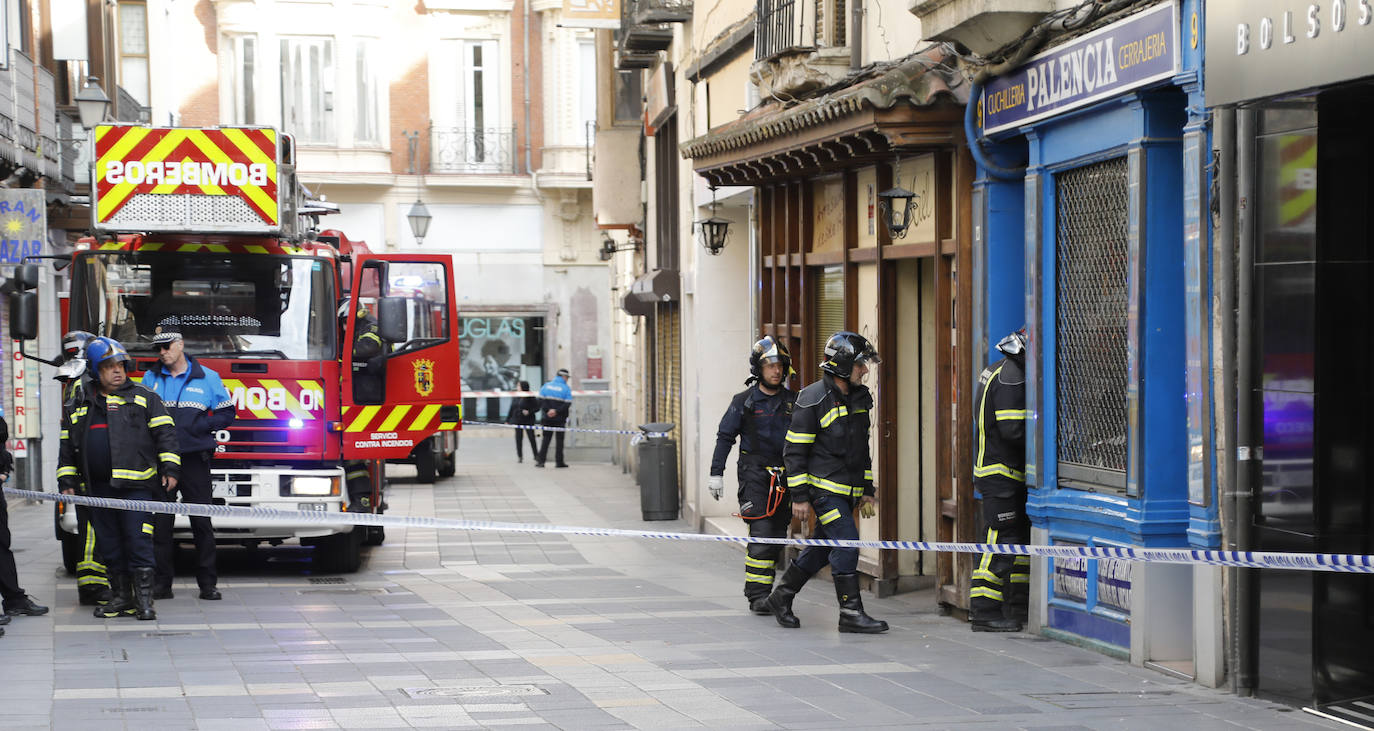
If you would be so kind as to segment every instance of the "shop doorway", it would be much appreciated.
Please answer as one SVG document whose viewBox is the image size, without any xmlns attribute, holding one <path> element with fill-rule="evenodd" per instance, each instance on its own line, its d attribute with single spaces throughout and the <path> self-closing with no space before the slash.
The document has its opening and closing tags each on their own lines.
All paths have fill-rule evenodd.
<svg viewBox="0 0 1374 731">
<path fill-rule="evenodd" d="M 1256 548 L 1261 550 L 1368 554 L 1374 552 L 1374 426 L 1374 385 L 1363 373 L 1374 350 L 1374 145 L 1368 136 L 1367 111 L 1374 102 L 1374 86 L 1357 84 L 1304 97 L 1265 102 L 1257 107 L 1256 140 L 1254 305 L 1259 325 L 1252 356 L 1257 366 L 1255 434 L 1262 434 L 1263 454 L 1253 520 Z M 1259 692 L 1371 727 L 1374 719 L 1374 577 L 1327 572 L 1258 571 L 1254 645 Z"/>
</svg>

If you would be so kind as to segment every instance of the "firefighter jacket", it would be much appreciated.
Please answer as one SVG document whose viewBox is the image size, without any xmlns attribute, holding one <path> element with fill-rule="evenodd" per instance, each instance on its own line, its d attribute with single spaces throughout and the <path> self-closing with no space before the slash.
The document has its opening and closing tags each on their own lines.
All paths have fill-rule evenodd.
<svg viewBox="0 0 1374 731">
<path fill-rule="evenodd" d="M 539 392 L 539 408 L 543 424 L 551 426 L 564 426 L 567 422 L 572 401 L 572 392 L 566 381 L 560 375 L 544 384 Z M 555 412 L 554 416 L 550 417 L 547 412 L 551 410 Z"/>
<path fill-rule="evenodd" d="M 828 494 L 856 499 L 873 493 L 871 456 L 869 445 L 870 413 L 874 398 L 865 386 L 851 385 L 849 394 L 842 393 L 828 374 L 820 380 L 804 388 L 797 397 L 783 455 L 788 485 L 795 502 L 810 502 L 815 495 Z"/>
<path fill-rule="evenodd" d="M 1025 494 L 1025 423 L 1028 415 L 1025 406 L 1025 378 L 1022 366 L 1017 360 L 1007 357 L 990 365 L 980 373 L 978 392 L 974 402 L 977 406 L 977 439 L 974 469 L 974 486 L 983 497 L 1008 497 Z"/>
<path fill-rule="evenodd" d="M 156 495 L 162 492 L 160 476 L 179 478 L 181 461 L 173 418 L 155 393 L 131 380 L 114 393 L 104 397 L 104 407 L 96 401 L 101 398 L 95 383 L 84 383 L 84 398 L 70 402 L 64 409 L 62 423 L 57 476 L 60 490 L 84 490 L 89 467 L 86 446 L 91 425 L 90 410 L 103 408 L 106 412 L 111 463 L 111 487 L 117 490 L 152 489 Z"/>
<path fill-rule="evenodd" d="M 204 451 L 215 451 L 217 444 L 213 433 L 229 426 L 236 419 L 236 409 L 220 377 L 214 370 L 205 368 L 191 356 L 186 356 L 188 367 L 182 374 L 174 376 L 168 372 L 159 360 L 143 376 L 141 384 L 159 395 L 175 423 L 177 439 L 182 454 Z"/>
<path fill-rule="evenodd" d="M 716 445 L 710 469 L 711 476 L 723 476 L 727 458 L 736 438 L 740 438 L 740 455 L 738 461 L 738 473 L 741 484 L 749 477 L 767 482 L 766 466 L 780 467 L 783 463 L 783 450 L 787 431 L 790 426 L 796 393 L 782 388 L 770 396 L 755 385 L 734 396 L 719 424 Z"/>
<path fill-rule="evenodd" d="M 369 314 L 360 314 L 356 320 L 354 330 L 354 340 L 351 351 L 352 357 L 351 369 L 353 380 L 354 398 L 360 402 L 373 404 L 383 402 L 385 387 L 384 381 L 386 348 L 379 334 L 379 328 L 377 320 Z"/>
</svg>

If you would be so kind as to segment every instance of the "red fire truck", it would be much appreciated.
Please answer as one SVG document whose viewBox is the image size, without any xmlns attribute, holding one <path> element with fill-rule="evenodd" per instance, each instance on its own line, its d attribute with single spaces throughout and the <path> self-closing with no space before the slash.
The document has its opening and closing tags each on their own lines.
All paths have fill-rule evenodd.
<svg viewBox="0 0 1374 731">
<path fill-rule="evenodd" d="M 83 330 L 119 339 L 144 371 L 157 356 L 151 342 L 158 329 L 174 323 L 183 334 L 187 352 L 221 375 L 237 410 L 237 421 L 220 433 L 212 474 L 215 504 L 317 513 L 382 512 L 386 507 L 384 460 L 418 460 L 429 449 L 433 468 L 452 475 L 451 450 L 462 421 L 453 261 L 446 255 L 376 254 L 337 231 L 313 230 L 326 207 L 307 200 L 295 177 L 293 138 L 268 128 L 229 127 L 202 129 L 109 125 L 95 128 L 91 203 L 94 235 L 79 242 L 71 263 L 71 288 L 63 330 Z M 265 522 L 242 518 L 215 518 L 216 539 L 222 543 L 278 545 L 291 538 L 311 547 L 316 570 L 350 573 L 359 567 L 362 546 L 383 541 L 382 528 L 338 524 Z M 352 294 L 352 309 L 366 308 L 384 343 L 383 355 L 355 364 L 352 355 L 357 317 L 337 318 L 342 298 Z M 365 461 L 372 479 L 368 493 L 349 494 L 342 462 Z M 70 565 L 80 553 L 73 512 L 59 514 L 57 531 Z M 178 515 L 177 538 L 190 537 L 187 519 Z"/>
</svg>

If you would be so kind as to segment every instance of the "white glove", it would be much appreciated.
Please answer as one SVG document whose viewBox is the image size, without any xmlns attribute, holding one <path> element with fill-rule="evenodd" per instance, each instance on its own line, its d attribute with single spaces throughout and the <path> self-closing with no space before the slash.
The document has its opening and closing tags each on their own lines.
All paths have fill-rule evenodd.
<svg viewBox="0 0 1374 731">
<path fill-rule="evenodd" d="M 719 501 L 723 495 L 724 487 L 724 480 L 723 476 L 710 476 L 708 482 L 708 488 L 714 500 Z"/>
</svg>

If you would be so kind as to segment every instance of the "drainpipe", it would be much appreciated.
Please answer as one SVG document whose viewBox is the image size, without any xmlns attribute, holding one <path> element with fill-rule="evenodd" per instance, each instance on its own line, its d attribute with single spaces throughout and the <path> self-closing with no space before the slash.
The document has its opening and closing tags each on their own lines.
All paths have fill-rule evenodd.
<svg viewBox="0 0 1374 731">
<path fill-rule="evenodd" d="M 856 70 L 862 67 L 863 21 L 864 12 L 862 0 L 852 0 L 852 9 L 850 25 L 850 32 L 851 70 Z"/>
<path fill-rule="evenodd" d="M 985 81 L 981 74 L 972 83 L 969 100 L 966 105 L 964 119 L 964 130 L 969 149 L 978 165 L 985 170 L 990 177 L 1003 181 L 1018 181 L 1024 178 L 1026 167 L 1007 168 L 994 163 L 984 150 L 975 123 L 975 114 L 981 98 Z"/>
<path fill-rule="evenodd" d="M 523 93 L 525 145 L 525 161 L 526 169 L 531 177 L 532 190 L 539 203 L 543 203 L 544 199 L 539 187 L 537 172 L 533 167 L 532 158 L 531 101 L 530 63 L 531 21 L 531 0 L 523 0 L 523 16 L 524 20 L 523 35 Z"/>
<path fill-rule="evenodd" d="M 1219 217 L 1217 221 L 1213 249 L 1217 296 L 1216 313 L 1219 330 L 1220 350 L 1215 367 L 1214 390 L 1220 398 L 1217 420 L 1217 460 L 1221 470 L 1219 510 L 1221 514 L 1223 537 L 1226 550 L 1237 550 L 1236 533 L 1237 515 L 1234 508 L 1236 453 L 1236 425 L 1232 418 L 1236 412 L 1236 345 L 1235 290 L 1236 182 L 1235 111 L 1232 107 L 1215 110 L 1212 119 L 1218 156 L 1215 174 L 1218 186 Z M 1236 585 L 1238 569 L 1228 568 L 1225 572 L 1226 601 L 1227 665 L 1231 670 L 1232 692 L 1237 691 L 1238 649 L 1242 638 L 1237 633 L 1239 598 Z"/>
<path fill-rule="evenodd" d="M 1233 550 L 1246 551 L 1252 549 L 1252 488 L 1262 454 L 1254 432 L 1255 380 L 1251 327 L 1237 328 L 1236 341 L 1236 468 L 1228 496 L 1232 505 L 1234 533 Z M 1236 114 L 1237 200 L 1244 203 L 1237 206 L 1239 241 L 1236 276 L 1237 322 L 1252 323 L 1255 313 L 1252 298 L 1255 235 L 1254 204 L 1256 163 L 1255 154 L 1255 111 L 1241 110 Z M 1232 669 L 1232 690 L 1238 694 L 1249 695 L 1254 686 L 1253 657 L 1251 642 L 1254 621 L 1252 596 L 1255 569 L 1234 569 L 1235 598 L 1234 649 L 1235 664 Z"/>
</svg>

